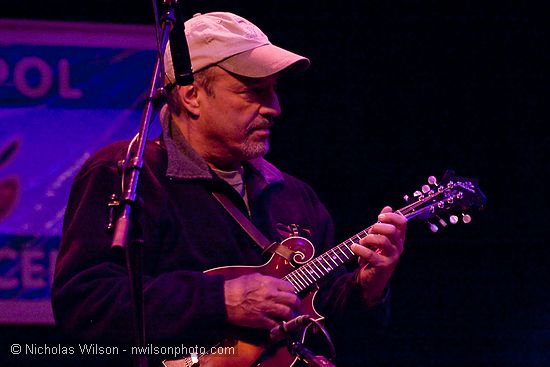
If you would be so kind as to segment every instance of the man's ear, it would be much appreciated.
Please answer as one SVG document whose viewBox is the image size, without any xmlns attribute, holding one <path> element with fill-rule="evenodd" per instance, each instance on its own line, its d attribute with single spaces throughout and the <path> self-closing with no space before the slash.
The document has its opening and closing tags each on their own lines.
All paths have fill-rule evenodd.
<svg viewBox="0 0 550 367">
<path fill-rule="evenodd" d="M 187 111 L 191 114 L 197 116 L 199 115 L 199 104 L 198 91 L 196 87 L 192 84 L 190 85 L 182 86 L 178 86 L 178 92 L 181 102 Z"/>
</svg>

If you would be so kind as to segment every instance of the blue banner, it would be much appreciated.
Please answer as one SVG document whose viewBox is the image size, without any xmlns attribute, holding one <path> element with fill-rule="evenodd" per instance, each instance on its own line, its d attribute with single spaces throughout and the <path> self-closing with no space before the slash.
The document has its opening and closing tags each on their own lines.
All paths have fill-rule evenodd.
<svg viewBox="0 0 550 367">
<path fill-rule="evenodd" d="M 88 157 L 101 147 L 113 141 L 131 139 L 138 131 L 147 91 L 154 67 L 156 52 L 154 26 L 52 22 L 0 19 L 0 164 L 0 323 L 53 323 L 49 304 L 51 281 L 59 242 L 64 211 L 73 177 Z M 151 136 L 159 135 L 160 129 L 156 121 L 151 128 Z"/>
</svg>

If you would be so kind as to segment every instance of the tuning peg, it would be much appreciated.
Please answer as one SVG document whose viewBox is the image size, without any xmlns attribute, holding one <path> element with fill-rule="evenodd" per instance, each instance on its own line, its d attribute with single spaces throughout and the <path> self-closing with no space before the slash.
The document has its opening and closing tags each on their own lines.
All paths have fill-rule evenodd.
<svg viewBox="0 0 550 367">
<path fill-rule="evenodd" d="M 406 194 L 403 198 L 407 204 L 409 201 L 409 196 L 407 195 Z"/>
<path fill-rule="evenodd" d="M 444 220 L 438 216 L 438 218 L 437 216 L 439 224 L 443 227 L 446 227 L 447 225 L 448 224 L 444 221 L 446 220 Z"/>
<path fill-rule="evenodd" d="M 429 185 L 423 185 L 421 189 L 423 193 L 428 193 L 431 189 Z"/>
<path fill-rule="evenodd" d="M 462 216 L 462 221 L 467 224 L 471 222 L 472 219 L 470 215 L 466 214 L 463 213 Z"/>
<path fill-rule="evenodd" d="M 451 215 L 449 218 L 449 222 L 452 224 L 457 224 L 459 220 L 458 216 L 454 215 Z"/>
<path fill-rule="evenodd" d="M 436 177 L 432 176 L 429 176 L 428 179 L 428 183 L 431 185 L 437 185 L 437 181 Z"/>
<path fill-rule="evenodd" d="M 433 233 L 435 233 L 439 230 L 438 226 L 432 223 L 428 222 L 429 228 Z"/>
<path fill-rule="evenodd" d="M 416 197 L 422 196 L 422 193 L 421 192 L 417 190 L 417 192 L 416 190 L 413 194 L 414 197 Z"/>
</svg>

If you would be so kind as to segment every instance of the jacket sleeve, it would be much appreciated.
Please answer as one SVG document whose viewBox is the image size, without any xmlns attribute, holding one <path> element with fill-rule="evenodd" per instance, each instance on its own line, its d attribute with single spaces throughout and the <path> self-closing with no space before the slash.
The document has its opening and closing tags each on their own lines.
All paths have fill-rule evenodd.
<svg viewBox="0 0 550 367">
<path fill-rule="evenodd" d="M 85 165 L 74 181 L 65 215 L 62 238 L 52 288 L 52 307 L 57 325 L 66 333 L 79 340 L 85 340 L 128 344 L 132 342 L 132 301 L 129 290 L 129 280 L 124 256 L 111 249 L 112 235 L 104 230 L 108 216 L 107 204 L 111 193 L 120 191 L 120 178 L 111 159 L 93 160 Z M 156 274 L 154 258 L 159 256 L 159 244 L 155 242 L 162 230 L 162 225 L 153 219 L 142 227 L 142 257 L 148 260 L 144 262 L 144 307 L 147 342 L 184 342 L 191 337 L 195 341 L 207 338 L 216 326 L 225 325 L 227 316 L 224 305 L 223 278 L 218 276 L 206 276 L 201 272 L 178 270 Z M 138 205 L 136 210 L 149 218 L 151 209 L 146 204 Z M 152 180 L 144 169 L 142 180 Z M 147 201 L 156 201 L 154 196 Z"/>
</svg>

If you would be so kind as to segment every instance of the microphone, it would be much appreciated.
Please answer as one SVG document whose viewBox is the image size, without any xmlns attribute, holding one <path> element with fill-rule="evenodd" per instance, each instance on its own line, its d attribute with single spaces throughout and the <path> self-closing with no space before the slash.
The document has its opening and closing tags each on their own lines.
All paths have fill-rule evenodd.
<svg viewBox="0 0 550 367">
<path fill-rule="evenodd" d="M 307 326 L 312 322 L 309 315 L 301 315 L 291 320 L 286 322 L 282 322 L 282 324 L 271 329 L 270 333 L 270 337 L 272 341 L 279 341 L 285 338 L 287 335 L 292 334 L 302 329 Z"/>
<path fill-rule="evenodd" d="M 193 79 L 192 68 L 187 41 L 185 34 L 184 17 L 184 13 L 181 5 L 183 0 L 164 0 L 174 7 L 174 14 L 175 20 L 169 36 L 170 44 L 170 48 L 176 84 L 180 86 L 189 85 L 193 83 Z"/>
</svg>

